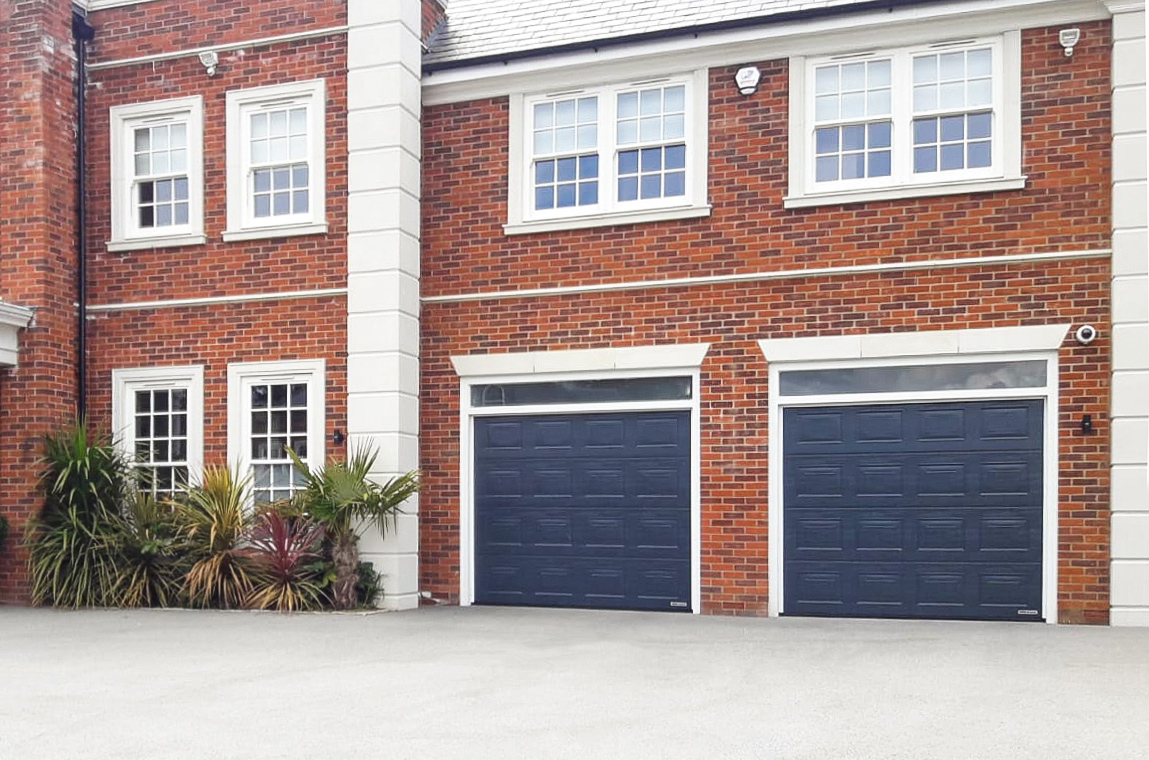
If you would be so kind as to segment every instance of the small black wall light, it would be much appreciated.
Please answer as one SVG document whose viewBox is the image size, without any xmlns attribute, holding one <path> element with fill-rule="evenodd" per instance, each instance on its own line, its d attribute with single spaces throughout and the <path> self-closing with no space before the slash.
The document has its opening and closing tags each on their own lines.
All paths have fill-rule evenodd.
<svg viewBox="0 0 1149 760">
<path fill-rule="evenodd" d="M 344 434 L 341 429 L 336 429 L 333 433 L 332 440 L 335 445 L 343 445 L 346 439 Z"/>
<path fill-rule="evenodd" d="M 1093 433 L 1093 424 L 1092 417 L 1089 413 L 1082 416 L 1081 423 L 1081 432 L 1087 435 Z"/>
</svg>

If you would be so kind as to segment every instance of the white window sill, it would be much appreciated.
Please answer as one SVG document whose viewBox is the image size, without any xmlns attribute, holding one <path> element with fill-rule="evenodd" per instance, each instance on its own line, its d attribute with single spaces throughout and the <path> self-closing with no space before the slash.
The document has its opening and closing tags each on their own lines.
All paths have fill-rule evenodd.
<svg viewBox="0 0 1149 760">
<path fill-rule="evenodd" d="M 870 202 L 874 201 L 915 198 L 956 194 L 979 193 L 1025 189 L 1027 176 L 1016 177 L 942 182 L 917 185 L 905 185 L 882 188 L 787 196 L 783 200 L 784 207 L 788 209 Z"/>
<path fill-rule="evenodd" d="M 225 230 L 222 234 L 223 241 L 229 242 L 310 235 L 326 234 L 328 230 L 328 223 L 305 224 L 234 230 Z"/>
<path fill-rule="evenodd" d="M 605 213 L 575 217 L 524 222 L 507 223 L 503 228 L 506 235 L 518 235 L 641 223 L 707 217 L 711 212 L 711 205 L 706 205 L 649 209 L 638 211 Z"/>
<path fill-rule="evenodd" d="M 109 252 L 123 252 L 174 247 L 202 245 L 206 243 L 206 236 L 202 234 L 195 234 L 191 235 L 182 235 L 163 237 L 146 238 L 131 240 L 108 241 L 106 247 Z"/>
</svg>

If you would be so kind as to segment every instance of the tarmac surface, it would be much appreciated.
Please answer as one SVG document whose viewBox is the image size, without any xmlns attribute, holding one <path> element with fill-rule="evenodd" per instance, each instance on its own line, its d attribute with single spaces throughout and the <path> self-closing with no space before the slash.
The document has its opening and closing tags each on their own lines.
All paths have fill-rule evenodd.
<svg viewBox="0 0 1149 760">
<path fill-rule="evenodd" d="M 496 608 L 432 608 L 402 613 L 281 615 L 272 613 L 161 611 L 61 611 L 0 607 L 0 760 L 351 758 L 531 758 L 645 758 L 894 759 L 1149 758 L 1149 630 L 1031 624 L 736 618 L 663 614 Z"/>
</svg>

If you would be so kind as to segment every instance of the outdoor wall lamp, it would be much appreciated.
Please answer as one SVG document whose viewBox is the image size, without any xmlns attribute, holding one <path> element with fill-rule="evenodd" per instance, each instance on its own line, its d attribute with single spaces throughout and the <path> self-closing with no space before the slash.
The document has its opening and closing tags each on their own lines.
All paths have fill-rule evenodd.
<svg viewBox="0 0 1149 760">
<path fill-rule="evenodd" d="M 213 78 L 216 73 L 219 60 L 218 53 L 214 51 L 207 51 L 199 53 L 199 62 L 203 65 L 208 76 Z"/>
<path fill-rule="evenodd" d="M 346 439 L 344 434 L 341 429 L 337 429 L 333 431 L 332 439 L 333 443 L 337 446 L 343 445 Z"/>
<path fill-rule="evenodd" d="M 1066 57 L 1072 57 L 1074 49 L 1080 40 L 1080 29 L 1076 28 L 1070 28 L 1068 29 L 1063 29 L 1059 31 L 1059 42 L 1064 49 Z"/>
</svg>

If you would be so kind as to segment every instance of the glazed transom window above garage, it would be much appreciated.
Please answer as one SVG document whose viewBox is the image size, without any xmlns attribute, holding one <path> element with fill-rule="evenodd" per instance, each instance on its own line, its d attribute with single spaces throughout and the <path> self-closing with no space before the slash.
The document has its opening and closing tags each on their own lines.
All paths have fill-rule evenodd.
<svg viewBox="0 0 1149 760">
<path fill-rule="evenodd" d="M 202 98 L 193 97 L 159 102 L 115 107 L 110 110 L 111 134 L 111 162 L 112 236 L 107 247 L 112 251 L 203 243 L 202 138 Z"/>
<path fill-rule="evenodd" d="M 612 85 L 514 97 L 511 142 L 511 203 L 508 212 L 508 227 L 542 225 L 552 228 L 587 226 L 662 218 L 698 208 L 705 200 L 706 83 L 704 74 L 656 78 Z"/>
<path fill-rule="evenodd" d="M 1020 186 L 1020 143 L 1019 38 L 1014 33 L 996 37 L 955 41 L 880 51 L 792 60 L 791 186 L 787 206 L 1011 188 Z"/>
<path fill-rule="evenodd" d="M 325 232 L 325 88 L 322 79 L 306 82 L 229 92 L 227 98 L 228 158 L 228 229 L 224 234 L 225 240 L 232 240 Z"/>
</svg>

